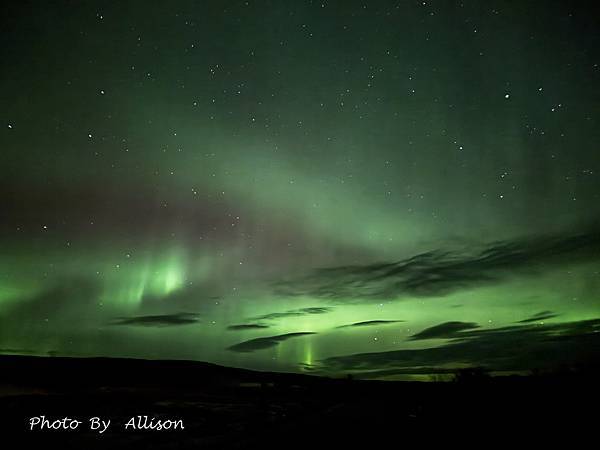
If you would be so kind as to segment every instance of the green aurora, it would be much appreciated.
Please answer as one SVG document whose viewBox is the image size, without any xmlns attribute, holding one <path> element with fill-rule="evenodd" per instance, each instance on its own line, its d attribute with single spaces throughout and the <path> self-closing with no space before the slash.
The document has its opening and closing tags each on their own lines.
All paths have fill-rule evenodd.
<svg viewBox="0 0 600 450">
<path fill-rule="evenodd" d="M 436 373 L 479 365 L 502 373 L 596 363 L 600 348 L 600 269 L 599 34 L 591 11 L 562 2 L 357 2 L 353 1 L 127 2 L 41 3 L 3 2 L 0 154 L 0 353 L 13 354 L 189 359 L 256 369 L 382 378 Z"/>
</svg>

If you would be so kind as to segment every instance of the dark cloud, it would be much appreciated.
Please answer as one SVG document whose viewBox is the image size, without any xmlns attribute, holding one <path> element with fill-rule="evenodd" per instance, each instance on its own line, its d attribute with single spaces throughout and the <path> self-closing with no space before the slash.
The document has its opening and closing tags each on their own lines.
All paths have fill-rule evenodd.
<svg viewBox="0 0 600 450">
<path fill-rule="evenodd" d="M 248 324 L 231 325 L 226 328 L 229 330 L 243 330 L 260 329 L 264 329 L 269 328 L 269 325 L 265 324 L 252 323 Z"/>
<path fill-rule="evenodd" d="M 558 314 L 556 314 L 551 311 L 543 311 L 538 313 L 531 317 L 519 321 L 516 323 L 529 323 L 536 322 L 553 318 L 558 317 Z"/>
<path fill-rule="evenodd" d="M 284 318 L 310 315 L 315 314 L 324 314 L 330 312 L 333 308 L 325 307 L 309 307 L 305 308 L 290 310 L 282 312 L 277 312 L 254 317 L 248 319 L 248 323 L 237 325 L 233 325 L 228 327 L 229 330 L 265 329 L 270 327 L 270 325 L 260 322 L 265 321 L 273 321 Z"/>
<path fill-rule="evenodd" d="M 228 350 L 236 352 L 247 353 L 269 348 L 277 346 L 281 342 L 291 338 L 315 334 L 314 332 L 296 332 L 294 333 L 289 333 L 281 335 L 253 339 L 236 344 L 228 348 Z"/>
<path fill-rule="evenodd" d="M 178 326 L 192 324 L 199 322 L 199 315 L 195 313 L 189 313 L 183 312 L 181 313 L 158 315 L 150 315 L 140 316 L 124 317 L 118 318 L 110 324 L 115 325 L 131 325 L 136 326 L 159 327 Z"/>
<path fill-rule="evenodd" d="M 553 369 L 563 365 L 598 364 L 600 352 L 600 318 L 596 319 L 545 325 L 531 324 L 490 329 L 455 331 L 452 342 L 443 346 L 421 349 L 400 350 L 375 353 L 367 353 L 333 357 L 320 361 L 319 370 L 323 372 L 355 372 L 365 374 L 387 371 L 400 371 L 404 373 L 422 373 L 423 368 L 434 368 L 443 369 L 469 366 L 486 367 L 496 371 L 524 371 L 534 369 Z"/>
<path fill-rule="evenodd" d="M 479 328 L 478 324 L 470 322 L 450 321 L 438 325 L 427 328 L 418 333 L 415 334 L 409 339 L 414 340 L 423 340 L 427 339 L 452 338 L 458 337 L 460 332 L 467 330 Z"/>
<path fill-rule="evenodd" d="M 251 318 L 249 320 L 253 321 L 270 320 L 276 320 L 282 318 L 310 315 L 313 314 L 324 314 L 333 310 L 329 307 L 308 307 L 306 308 L 299 309 L 284 311 L 286 312 L 277 312 Z"/>
<path fill-rule="evenodd" d="M 285 296 L 307 296 L 338 301 L 358 301 L 371 299 L 394 298 L 405 296 L 438 296 L 481 285 L 500 282 L 509 277 L 519 274 L 536 272 L 557 264 L 568 264 L 600 258 L 600 231 L 594 229 L 587 232 L 576 234 L 566 234 L 493 243 L 486 248 L 477 251 L 461 252 L 438 250 L 420 254 L 408 259 L 395 262 L 319 269 L 301 278 L 279 281 L 272 285 L 276 293 Z"/>
<path fill-rule="evenodd" d="M 402 320 L 372 320 L 368 321 L 363 321 L 350 324 L 344 325 L 337 327 L 338 328 L 365 327 L 372 326 L 384 325 L 396 323 L 405 322 Z"/>
</svg>

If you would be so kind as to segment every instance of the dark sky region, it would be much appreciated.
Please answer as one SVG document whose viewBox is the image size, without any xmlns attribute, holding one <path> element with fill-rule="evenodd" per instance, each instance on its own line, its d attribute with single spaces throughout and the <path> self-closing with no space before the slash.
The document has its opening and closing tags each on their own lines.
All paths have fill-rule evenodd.
<svg viewBox="0 0 600 450">
<path fill-rule="evenodd" d="M 235 367 L 378 378 L 413 377 L 479 365 L 501 373 L 593 363 L 600 352 L 600 35 L 594 2 L 538 1 L 174 1 L 54 2 L 9 0 L 1 2 L 0 91 L 0 348 L 2 353 L 202 360 Z"/>
</svg>

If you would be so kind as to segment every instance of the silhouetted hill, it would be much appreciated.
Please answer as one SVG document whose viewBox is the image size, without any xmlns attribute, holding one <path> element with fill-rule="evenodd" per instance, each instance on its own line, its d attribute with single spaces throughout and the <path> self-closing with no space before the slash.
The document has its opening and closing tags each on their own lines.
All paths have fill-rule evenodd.
<svg viewBox="0 0 600 450">
<path fill-rule="evenodd" d="M 0 356 L 0 422 L 3 436 L 16 435 L 21 442 L 44 445 L 55 443 L 62 448 L 94 449 L 99 448 L 288 448 L 334 446 L 374 446 L 379 442 L 403 442 L 411 436 L 445 441 L 448 432 L 471 433 L 476 430 L 507 437 L 544 439 L 558 432 L 569 432 L 581 436 L 593 429 L 594 416 L 587 413 L 587 407 L 595 405 L 597 371 L 564 372 L 543 376 L 490 378 L 476 371 L 465 374 L 457 382 L 439 383 L 364 381 L 325 378 L 296 374 L 258 372 L 190 361 L 154 361 L 127 359 Z M 183 420 L 184 430 L 154 431 L 123 428 L 127 422 L 138 415 L 164 421 Z M 76 431 L 29 430 L 29 419 L 41 416 L 54 420 L 67 417 L 81 419 L 82 425 Z M 103 435 L 89 429 L 87 420 L 94 416 L 111 420 L 111 425 Z"/>
</svg>

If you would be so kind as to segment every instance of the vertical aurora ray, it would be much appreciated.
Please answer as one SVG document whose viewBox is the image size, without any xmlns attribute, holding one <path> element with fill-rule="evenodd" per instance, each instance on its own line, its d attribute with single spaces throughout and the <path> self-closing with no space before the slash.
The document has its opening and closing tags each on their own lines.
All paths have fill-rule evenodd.
<svg viewBox="0 0 600 450">
<path fill-rule="evenodd" d="M 311 367 L 312 366 L 314 361 L 313 356 L 313 349 L 311 341 L 309 337 L 304 345 L 304 353 L 303 364 L 309 367 Z"/>
</svg>

